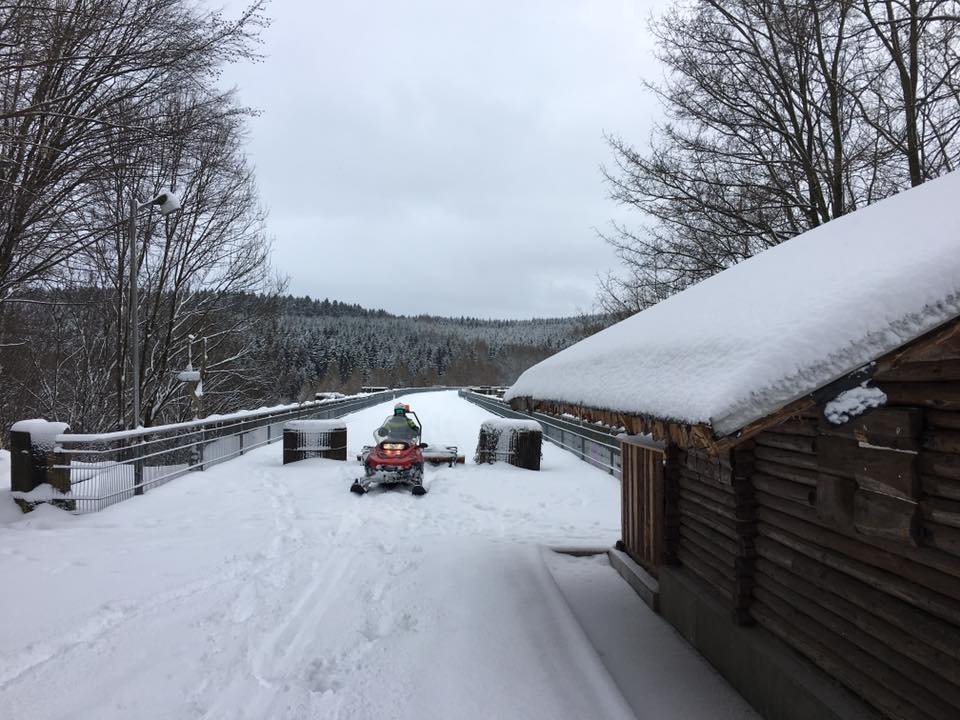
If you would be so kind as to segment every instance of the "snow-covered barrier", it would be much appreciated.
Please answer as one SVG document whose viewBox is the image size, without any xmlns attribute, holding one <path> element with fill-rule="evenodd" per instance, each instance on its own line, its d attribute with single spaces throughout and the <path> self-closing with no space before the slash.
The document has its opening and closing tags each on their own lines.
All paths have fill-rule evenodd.
<svg viewBox="0 0 960 720">
<path fill-rule="evenodd" d="M 339 460 L 347 460 L 347 426 L 344 420 L 297 420 L 285 423 L 283 430 L 283 464 L 286 464 L 315 457 Z"/>
<path fill-rule="evenodd" d="M 475 458 L 475 462 L 479 464 L 503 461 L 518 467 L 534 470 L 540 470 L 542 439 L 542 427 L 534 420 L 498 418 L 484 421 L 481 426 Z"/>
<path fill-rule="evenodd" d="M 40 487 L 55 479 L 54 473 L 48 473 L 48 459 L 54 451 L 56 437 L 69 429 L 68 423 L 48 421 L 44 419 L 32 419 L 17 422 L 12 427 L 10 433 L 11 467 L 11 489 L 14 494 L 14 498 L 24 511 L 28 511 L 39 502 L 55 501 L 67 509 L 72 509 L 72 504 L 69 498 L 70 487 Z"/>
</svg>

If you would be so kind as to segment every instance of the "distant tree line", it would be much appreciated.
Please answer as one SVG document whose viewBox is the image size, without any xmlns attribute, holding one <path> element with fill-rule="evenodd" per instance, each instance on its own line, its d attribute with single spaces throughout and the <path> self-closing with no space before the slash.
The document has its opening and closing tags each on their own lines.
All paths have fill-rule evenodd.
<svg viewBox="0 0 960 720">
<path fill-rule="evenodd" d="M 960 4 L 955 0 L 692 0 L 677 4 L 652 24 L 665 79 L 645 86 L 660 99 L 668 119 L 654 130 L 649 147 L 638 149 L 623 137 L 609 136 L 615 164 L 604 171 L 614 200 L 640 211 L 638 227 L 617 224 L 604 236 L 622 259 L 623 268 L 600 283 L 600 308 L 622 318 L 763 250 L 845 214 L 956 168 L 960 153 Z"/>
<path fill-rule="evenodd" d="M 319 391 L 357 392 L 362 385 L 419 386 L 438 384 L 510 384 L 525 368 L 581 338 L 588 329 L 585 318 L 514 321 L 397 316 L 335 301 L 315 301 L 276 294 L 222 293 L 213 289 L 196 291 L 191 301 L 203 320 L 188 312 L 185 322 L 194 331 L 193 362 L 199 367 L 205 338 L 209 357 L 204 375 L 203 414 L 310 399 Z M 44 417 L 68 422 L 75 432 L 95 432 L 115 429 L 125 421 L 117 413 L 125 398 L 116 396 L 119 368 L 110 340 L 115 321 L 115 298 L 111 288 L 88 286 L 34 291 L 10 308 L 4 320 L 14 329 L 4 335 L 28 338 L 24 344 L 0 349 L 5 378 L 0 387 L 0 428 L 27 417 Z M 166 325 L 158 331 L 151 329 L 144 379 L 144 422 L 149 425 L 180 421 L 194 416 L 185 386 L 175 375 L 187 365 L 190 338 Z M 175 289 L 157 293 L 151 305 L 168 308 L 175 300 Z"/>
<path fill-rule="evenodd" d="M 306 303 L 298 298 L 281 299 L 282 315 L 276 323 L 258 334 L 256 341 L 266 375 L 275 383 L 275 397 L 286 400 L 305 399 L 320 391 L 358 391 L 362 385 L 411 386 L 438 384 L 510 384 L 529 366 L 564 348 L 588 334 L 602 319 L 594 317 L 520 320 L 484 320 L 475 318 L 403 317 L 379 311 L 362 311 L 353 305 L 349 314 L 335 311 L 349 306 L 326 301 Z M 322 315 L 317 308 L 330 307 L 332 311 Z"/>
</svg>

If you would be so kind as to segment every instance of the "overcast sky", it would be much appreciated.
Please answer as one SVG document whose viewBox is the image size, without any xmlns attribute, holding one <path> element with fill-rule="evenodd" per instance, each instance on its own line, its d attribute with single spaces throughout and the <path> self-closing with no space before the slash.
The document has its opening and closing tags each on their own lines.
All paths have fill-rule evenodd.
<svg viewBox="0 0 960 720">
<path fill-rule="evenodd" d="M 641 79 L 660 77 L 646 23 L 651 12 L 667 6 L 666 0 L 455 0 L 376 0 L 342 1 L 274 0 L 267 10 L 274 22 L 264 35 L 264 62 L 230 68 L 225 79 L 238 87 L 241 102 L 263 111 L 251 124 L 248 149 L 269 214 L 268 229 L 275 242 L 274 263 L 294 294 L 327 297 L 401 313 L 513 318 L 566 315 L 593 308 L 597 274 L 616 267 L 616 259 L 595 233 L 613 218 L 637 221 L 610 201 L 598 167 L 612 159 L 602 133 L 617 133 L 642 146 L 659 111 L 656 102 L 641 88 Z"/>
</svg>

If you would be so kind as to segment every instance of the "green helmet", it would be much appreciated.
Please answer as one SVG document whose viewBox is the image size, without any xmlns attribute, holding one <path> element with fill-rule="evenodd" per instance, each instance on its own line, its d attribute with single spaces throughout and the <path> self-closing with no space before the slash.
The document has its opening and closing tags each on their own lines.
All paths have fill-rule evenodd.
<svg viewBox="0 0 960 720">
<path fill-rule="evenodd" d="M 393 414 L 396 416 L 405 416 L 406 412 L 406 406 L 398 403 L 399 404 L 395 405 Z"/>
</svg>

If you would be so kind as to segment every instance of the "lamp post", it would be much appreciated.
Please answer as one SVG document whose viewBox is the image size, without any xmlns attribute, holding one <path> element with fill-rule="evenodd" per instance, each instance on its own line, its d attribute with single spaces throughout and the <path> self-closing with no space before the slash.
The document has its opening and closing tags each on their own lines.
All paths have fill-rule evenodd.
<svg viewBox="0 0 960 720">
<path fill-rule="evenodd" d="M 179 199 L 172 191 L 164 189 L 150 201 L 140 203 L 133 194 L 130 198 L 128 225 L 129 262 L 129 289 L 130 347 L 132 371 L 132 428 L 136 429 L 140 424 L 140 388 L 138 286 L 137 282 L 138 264 L 138 257 L 136 245 L 137 215 L 140 210 L 154 205 L 158 206 L 162 215 L 166 216 L 180 209 Z"/>
</svg>

